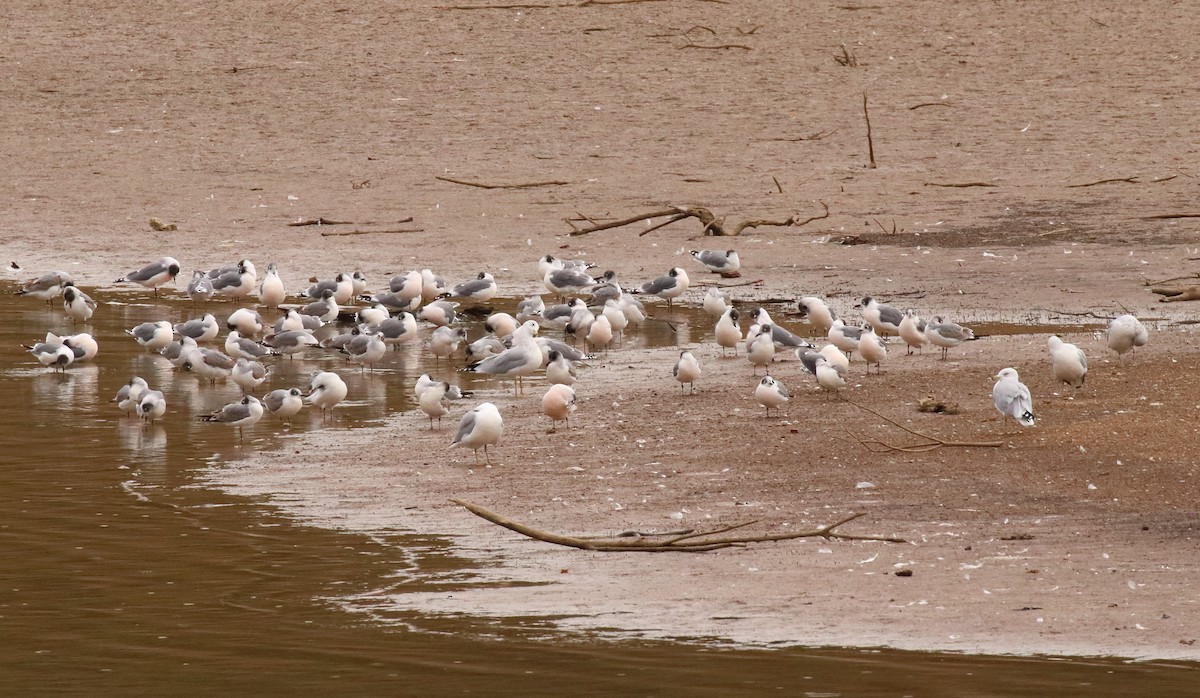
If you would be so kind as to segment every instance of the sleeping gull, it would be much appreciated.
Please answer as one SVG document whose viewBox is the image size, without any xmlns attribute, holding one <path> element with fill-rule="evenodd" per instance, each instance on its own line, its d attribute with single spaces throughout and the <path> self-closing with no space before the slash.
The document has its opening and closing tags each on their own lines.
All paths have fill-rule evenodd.
<svg viewBox="0 0 1200 698">
<path fill-rule="evenodd" d="M 69 282 L 63 286 L 62 293 L 64 310 L 73 322 L 85 322 L 91 318 L 96 307 L 96 302 Z"/>
<path fill-rule="evenodd" d="M 225 352 L 232 357 L 256 360 L 264 356 L 276 354 L 272 349 L 253 340 L 242 337 L 238 331 L 234 330 L 228 334 L 224 345 Z"/>
<path fill-rule="evenodd" d="M 716 286 L 712 286 L 708 290 L 703 301 L 702 306 L 706 313 L 713 317 L 721 317 L 731 307 L 729 293 Z"/>
<path fill-rule="evenodd" d="M 244 396 L 240 401 L 227 404 L 220 410 L 200 417 L 201 421 L 227 424 L 238 428 L 239 440 L 242 436 L 242 429 L 247 426 L 252 426 L 260 420 L 264 412 L 262 404 L 255 396 Z"/>
<path fill-rule="evenodd" d="M 606 349 L 612 341 L 614 334 L 612 324 L 607 315 L 602 314 L 594 318 L 589 328 L 586 338 L 587 343 L 593 352 L 598 349 Z"/>
<path fill-rule="evenodd" d="M 754 395 L 758 402 L 766 408 L 766 413 L 769 418 L 771 408 L 779 409 L 789 401 L 790 396 L 784 384 L 770 376 L 764 376 L 755 388 Z"/>
<path fill-rule="evenodd" d="M 215 338 L 219 333 L 220 327 L 214 316 L 210 313 L 200 318 L 196 318 L 180 323 L 176 323 L 173 327 L 174 332 L 181 337 L 190 337 L 199 343 L 207 342 Z"/>
<path fill-rule="evenodd" d="M 212 280 L 214 291 L 219 294 L 235 298 L 247 296 L 255 289 L 257 279 L 256 270 L 250 260 L 241 260 L 234 268 L 227 267 L 210 270 L 208 275 Z"/>
<path fill-rule="evenodd" d="M 419 272 L 421 279 L 421 298 L 422 302 L 429 302 L 443 296 L 448 292 L 446 280 L 441 276 L 436 274 L 430 268 L 425 268 Z"/>
<path fill-rule="evenodd" d="M 957 346 L 963 342 L 974 339 L 974 335 L 972 331 L 955 323 L 946 321 L 940 316 L 936 316 L 926 325 L 925 334 L 931 343 L 941 348 L 942 355 L 941 359 L 946 360 L 949 349 Z"/>
<path fill-rule="evenodd" d="M 570 269 L 557 269 L 551 268 L 543 275 L 543 284 L 551 292 L 561 297 L 588 292 L 596 285 L 596 281 L 588 274 L 581 271 Z"/>
<path fill-rule="evenodd" d="M 686 384 L 689 388 L 691 393 L 694 393 L 694 382 L 701 376 L 701 370 L 699 362 L 691 352 L 687 351 L 682 351 L 679 358 L 673 368 L 673 377 L 680 383 L 681 393 Z"/>
<path fill-rule="evenodd" d="M 125 332 L 130 335 L 143 347 L 150 351 L 157 351 L 167 346 L 172 340 L 173 336 L 171 323 L 167 321 L 158 321 L 142 323 Z"/>
<path fill-rule="evenodd" d="M 211 384 L 215 384 L 216 380 L 229 377 L 237 362 L 231 357 L 217 350 L 200 347 L 191 352 L 183 365 L 184 369 L 194 372 L 209 379 Z"/>
<path fill-rule="evenodd" d="M 367 308 L 361 308 L 357 311 L 355 320 L 359 324 L 367 325 L 380 323 L 387 319 L 391 316 L 390 312 L 386 307 L 377 303 Z"/>
<path fill-rule="evenodd" d="M 294 387 L 289 389 L 275 389 L 263 397 L 262 402 L 267 411 L 278 416 L 282 419 L 288 420 L 303 408 L 303 395 L 300 389 Z"/>
<path fill-rule="evenodd" d="M 1123 314 L 1113 319 L 1110 323 L 1107 334 L 1107 342 L 1109 347 L 1118 354 L 1119 358 L 1136 347 L 1143 346 L 1148 342 L 1148 332 L 1145 326 L 1134 316 L 1130 314 Z"/>
<path fill-rule="evenodd" d="M 510 314 L 504 312 L 492 313 L 487 317 L 484 323 L 484 327 L 486 331 L 500 338 L 506 337 L 510 335 L 516 330 L 519 325 L 519 321 Z"/>
<path fill-rule="evenodd" d="M 466 331 L 462 328 L 439 327 L 430 335 L 429 346 L 430 352 L 439 360 L 444 358 L 448 360 L 462 343 L 466 341 Z"/>
<path fill-rule="evenodd" d="M 419 338 L 416 318 L 410 313 L 406 311 L 375 325 L 369 325 L 363 328 L 365 334 L 379 334 L 385 343 L 392 345 L 397 350 L 400 344 L 415 341 Z"/>
<path fill-rule="evenodd" d="M 552 419 L 551 431 L 555 430 L 558 421 L 565 421 L 569 429 L 569 417 L 576 409 L 576 393 L 573 387 L 563 384 L 552 384 L 542 398 L 543 413 Z"/>
<path fill-rule="evenodd" d="M 251 337 L 262 331 L 263 325 L 261 315 L 256 311 L 249 308 L 239 308 L 228 316 L 225 323 L 227 328 L 232 331 L 238 331 L 242 336 Z"/>
<path fill-rule="evenodd" d="M 165 283 L 174 282 L 181 268 L 179 262 L 171 257 L 164 257 L 135 271 L 131 272 L 120 278 L 116 279 L 114 283 L 120 283 L 127 282 L 136 283 L 144 287 L 153 289 L 155 297 L 157 294 L 157 288 Z"/>
<path fill-rule="evenodd" d="M 197 342 L 189 337 L 184 337 L 177 341 L 172 341 L 159 350 L 159 354 L 165 358 L 176 368 L 182 368 L 187 361 L 192 351 L 198 348 Z"/>
<path fill-rule="evenodd" d="M 280 354 L 292 355 L 302 351 L 308 347 L 318 346 L 319 342 L 311 333 L 305 330 L 290 330 L 267 335 L 263 340 L 263 344 L 273 349 Z"/>
<path fill-rule="evenodd" d="M 469 301 L 476 303 L 485 303 L 497 294 L 498 288 L 493 275 L 487 272 L 481 271 L 476 278 L 456 285 L 451 288 L 450 294 L 452 298 Z"/>
<path fill-rule="evenodd" d="M 1070 386 L 1076 391 L 1084 385 L 1088 368 L 1085 354 L 1076 345 L 1064 342 L 1060 337 L 1053 335 L 1048 338 L 1048 347 L 1051 357 L 1053 374 L 1056 379 Z"/>
<path fill-rule="evenodd" d="M 867 296 L 862 299 L 863 317 L 870 325 L 878 335 L 898 334 L 903 315 L 900 311 L 889 305 L 879 303 L 877 299 Z"/>
<path fill-rule="evenodd" d="M 96 356 L 99 350 L 99 346 L 94 337 L 88 333 L 79 333 L 59 338 L 60 343 L 72 350 L 76 362 L 91 360 Z M 48 335 L 48 337 L 53 337 L 53 335 Z"/>
<path fill-rule="evenodd" d="M 465 414 L 460 421 L 459 429 L 451 443 L 451 447 L 458 446 L 470 448 L 474 451 L 476 464 L 478 451 L 481 447 L 484 451 L 486 463 L 490 466 L 490 458 L 488 453 L 487 446 L 497 444 L 503 433 L 503 419 L 495 405 L 489 402 L 485 402 Z"/>
<path fill-rule="evenodd" d="M 738 253 L 731 249 L 726 251 L 714 250 L 695 250 L 689 251 L 692 257 L 709 271 L 727 276 L 735 276 L 740 268 L 740 259 Z"/>
<path fill-rule="evenodd" d="M 845 379 L 846 369 L 842 364 L 835 363 L 823 355 L 817 359 L 815 366 L 815 374 L 818 385 L 823 389 L 831 393 L 837 393 L 846 383 Z M 842 360 L 846 359 L 839 350 L 838 355 Z"/>
<path fill-rule="evenodd" d="M 574 364 L 561 353 L 556 350 L 552 349 L 547 352 L 548 356 L 548 363 L 546 367 L 547 383 L 554 384 L 573 385 L 576 380 L 576 372 Z"/>
<path fill-rule="evenodd" d="M 1004 422 L 1011 416 L 1022 426 L 1034 426 L 1035 418 L 1032 409 L 1032 398 L 1027 386 L 1020 382 L 1017 371 L 1011 367 L 1002 369 L 996 376 L 998 380 L 993 388 L 993 401 L 996 408 L 1002 415 Z"/>
<path fill-rule="evenodd" d="M 455 323 L 457 319 L 457 315 L 456 308 L 458 304 L 445 300 L 439 300 L 428 304 L 421 308 L 416 315 L 416 318 L 430 323 L 439 327 L 443 327 Z"/>
<path fill-rule="evenodd" d="M 230 379 L 242 389 L 244 393 L 248 393 L 263 383 L 268 377 L 269 371 L 263 364 L 257 361 L 251 361 L 244 358 L 238 358 L 230 374 Z"/>
</svg>

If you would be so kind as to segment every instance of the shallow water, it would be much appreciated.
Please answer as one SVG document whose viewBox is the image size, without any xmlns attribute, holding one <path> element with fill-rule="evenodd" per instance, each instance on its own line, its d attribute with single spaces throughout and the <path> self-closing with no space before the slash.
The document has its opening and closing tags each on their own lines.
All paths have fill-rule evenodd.
<svg viewBox="0 0 1200 698">
<path fill-rule="evenodd" d="M 328 427 L 307 407 L 287 430 L 269 415 L 240 440 L 235 429 L 194 419 L 238 397 L 236 386 L 210 386 L 139 349 L 122 331 L 144 320 L 179 319 L 203 312 L 182 301 L 154 301 L 143 293 L 92 293 L 102 305 L 88 328 L 102 345 L 96 361 L 57 375 L 39 366 L 16 345 L 41 339 L 47 330 L 72 331 L 57 308 L 9 295 L 13 287 L 0 285 L 0 366 L 5 398 L 0 404 L 0 447 L 5 455 L 0 473 L 0 537 L 5 553 L 0 578 L 0 693 L 7 695 L 210 695 L 223 692 L 394 695 L 760 695 L 771 690 L 788 695 L 1171 695 L 1196 690 L 1196 666 L 1075 660 L 1063 661 L 849 650 L 726 650 L 710 643 L 617 642 L 555 633 L 545 619 L 391 618 L 384 624 L 344 613 L 331 600 L 375 589 L 400 572 L 414 591 L 425 591 L 470 567 L 439 538 L 404 535 L 376 539 L 297 525 L 265 506 L 204 487 L 198 474 L 208 465 L 258 450 L 288 447 L 289 434 Z M 353 403 L 338 408 L 340 427 L 371 423 L 388 412 L 408 408 L 411 380 L 430 367 L 414 350 L 390 353 L 383 369 L 365 375 L 320 351 L 294 361 L 278 360 L 271 387 L 303 385 L 313 368 L 337 368 L 349 384 Z M 157 425 L 142 426 L 106 402 L 135 373 L 167 395 L 168 413 Z M 656 321 L 634 344 L 697 341 L 709 325 L 686 311 L 670 324 Z M 212 304 L 220 320 L 233 307 Z"/>
</svg>

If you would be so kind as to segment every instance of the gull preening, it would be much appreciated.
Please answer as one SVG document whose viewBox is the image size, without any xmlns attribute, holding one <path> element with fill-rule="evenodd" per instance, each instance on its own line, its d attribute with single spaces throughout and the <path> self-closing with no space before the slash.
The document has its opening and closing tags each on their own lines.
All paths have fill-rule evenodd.
<svg viewBox="0 0 1200 698">
<path fill-rule="evenodd" d="M 836 316 L 833 311 L 822 299 L 812 296 L 799 298 L 798 305 L 801 317 L 806 318 L 818 333 L 826 336 L 833 325 Z"/>
<path fill-rule="evenodd" d="M 164 394 L 160 391 L 147 389 L 141 395 L 138 402 L 137 409 L 138 416 L 144 421 L 153 424 L 155 420 L 161 417 L 165 414 L 167 405 Z"/>
<path fill-rule="evenodd" d="M 334 408 L 345 399 L 348 393 L 348 388 L 345 382 L 337 373 L 326 371 L 317 371 L 310 381 L 310 391 L 306 397 L 307 402 L 316 406 L 321 410 L 323 418 L 327 417 L 332 418 Z"/>
<path fill-rule="evenodd" d="M 564 421 L 569 428 L 569 417 L 576 409 L 576 393 L 573 387 L 563 384 L 554 384 L 549 387 L 542 399 L 543 413 L 552 420 L 552 431 L 556 428 L 557 422 Z"/>
<path fill-rule="evenodd" d="M 862 299 L 863 318 L 879 336 L 884 336 L 888 334 L 895 335 L 899 333 L 899 326 L 903 319 L 903 314 L 892 306 L 880 303 L 874 298 L 867 296 Z"/>
<path fill-rule="evenodd" d="M 1008 417 L 1014 418 L 1018 424 L 1028 427 L 1035 424 L 1031 394 L 1026 385 L 1020 382 L 1017 371 L 1011 367 L 1002 369 L 996 376 L 997 381 L 993 388 L 993 403 L 1006 423 Z"/>
<path fill-rule="evenodd" d="M 717 343 L 722 349 L 722 357 L 726 354 L 727 349 L 732 348 L 736 357 L 738 344 L 742 341 L 743 337 L 739 324 L 740 318 L 740 313 L 737 309 L 730 306 L 722 315 L 715 325 L 714 336 Z"/>
<path fill-rule="evenodd" d="M 1076 391 L 1084 385 L 1088 368 L 1085 354 L 1076 345 L 1064 342 L 1060 337 L 1053 335 L 1048 338 L 1048 347 L 1051 357 L 1053 374 L 1055 379 L 1069 385 Z"/>
<path fill-rule="evenodd" d="M 1107 334 L 1107 341 L 1109 348 L 1116 352 L 1120 358 L 1137 347 L 1144 346 L 1148 341 L 1148 330 L 1136 317 L 1130 314 L 1123 314 L 1113 319 L 1110 323 Z"/>
<path fill-rule="evenodd" d="M 917 315 L 914 309 L 908 308 L 905 312 L 904 316 L 899 325 L 898 334 L 907 346 L 907 354 L 911 355 L 914 348 L 920 351 L 930 341 L 925 332 L 927 323 Z"/>
<path fill-rule="evenodd" d="M 171 257 L 163 257 L 123 276 L 115 280 L 115 283 L 131 282 L 153 290 L 156 297 L 158 287 L 169 282 L 174 282 L 181 269 L 180 264 L 177 260 Z"/>
<path fill-rule="evenodd" d="M 425 413 L 429 419 L 430 430 L 433 430 L 433 422 L 436 417 L 440 426 L 441 418 L 449 412 L 447 394 L 450 388 L 450 384 L 444 381 L 435 383 L 421 392 L 418 401 L 418 406 Z"/>
<path fill-rule="evenodd" d="M 143 393 L 150 389 L 147 383 L 142 377 L 134 376 L 127 383 L 122 386 L 114 397 L 109 401 L 117 403 L 118 408 L 127 414 L 136 414 Z"/>
<path fill-rule="evenodd" d="M 49 302 L 61 293 L 63 286 L 73 281 L 69 273 L 61 271 L 53 271 L 28 282 L 16 291 L 16 295 L 27 295 L 36 299 Z"/>
</svg>

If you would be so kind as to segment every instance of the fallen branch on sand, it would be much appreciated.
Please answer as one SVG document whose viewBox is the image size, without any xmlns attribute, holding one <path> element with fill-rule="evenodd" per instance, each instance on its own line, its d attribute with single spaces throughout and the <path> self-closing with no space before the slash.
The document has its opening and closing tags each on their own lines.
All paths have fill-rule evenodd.
<svg viewBox="0 0 1200 698">
<path fill-rule="evenodd" d="M 461 185 L 485 189 L 518 189 L 533 188 L 547 186 L 562 186 L 570 184 L 569 182 L 557 180 L 541 181 L 524 183 L 506 184 L 492 184 L 468 181 L 441 176 L 434 176 L 438 180 Z"/>
<path fill-rule="evenodd" d="M 1200 300 L 1200 287 L 1196 286 L 1180 287 L 1152 286 L 1150 289 L 1153 293 L 1164 296 L 1158 300 L 1161 302 L 1170 302 Z"/>
<path fill-rule="evenodd" d="M 304 219 L 286 224 L 290 227 L 312 226 L 331 225 L 344 225 L 353 224 L 353 221 L 340 221 L 327 219 L 321 217 L 314 219 Z M 409 218 L 404 221 L 399 222 L 407 222 L 413 219 Z"/>
<path fill-rule="evenodd" d="M 817 220 L 826 218 L 830 215 L 828 207 L 824 202 L 819 202 L 824 213 L 799 221 L 795 215 L 783 220 L 754 219 L 741 222 L 730 227 L 724 226 L 724 218 L 718 218 L 709 208 L 699 207 L 672 207 L 641 214 L 622 219 L 594 225 L 582 228 L 575 225 L 572 219 L 564 219 L 572 228 L 571 236 L 577 236 L 625 226 L 642 221 L 663 217 L 668 217 L 666 221 L 654 225 L 641 232 L 640 236 L 687 218 L 695 218 L 704 224 L 702 235 L 723 236 L 738 236 L 746 229 L 764 226 L 789 227 L 800 227 Z"/>
<path fill-rule="evenodd" d="M 946 183 L 926 182 L 923 186 L 928 186 L 948 188 L 960 188 L 983 187 L 991 188 L 999 186 L 993 183 L 983 182 Z"/>
<path fill-rule="evenodd" d="M 860 444 L 872 452 L 877 453 L 892 451 L 915 453 L 930 451 L 943 447 L 1002 447 L 1004 442 L 970 442 L 948 441 L 905 426 L 873 409 L 851 400 L 843 396 L 844 401 L 872 414 L 909 433 L 922 439 L 926 442 L 901 446 L 894 445 L 877 439 L 863 439 L 856 437 Z"/>
<path fill-rule="evenodd" d="M 808 531 L 754 536 L 735 536 L 713 537 L 757 523 L 750 521 L 706 531 L 678 531 L 660 534 L 631 533 L 611 538 L 568 536 L 545 531 L 511 520 L 475 503 L 453 498 L 453 503 L 492 523 L 533 539 L 576 549 L 604 552 L 704 552 L 732 547 L 743 547 L 750 543 L 773 542 L 803 538 L 819 537 L 828 540 L 858 540 L 905 543 L 903 539 L 892 537 L 835 533 L 833 529 L 866 515 L 862 513 L 853 514 L 831 524 Z"/>
<path fill-rule="evenodd" d="M 404 227 L 399 229 L 363 230 L 356 230 L 345 232 L 322 232 L 320 236 L 348 236 L 374 234 L 392 234 L 413 233 L 424 232 L 424 229 L 418 228 L 405 229 Z"/>
</svg>

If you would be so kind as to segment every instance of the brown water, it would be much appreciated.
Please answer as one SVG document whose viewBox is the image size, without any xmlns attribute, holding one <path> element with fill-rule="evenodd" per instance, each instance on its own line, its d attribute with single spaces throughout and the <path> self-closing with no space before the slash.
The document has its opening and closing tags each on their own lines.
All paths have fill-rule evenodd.
<svg viewBox="0 0 1200 698">
<path fill-rule="evenodd" d="M 623 641 L 557 633 L 542 619 L 479 619 L 411 616 L 371 622 L 337 609 L 332 600 L 377 588 L 399 573 L 416 592 L 472 566 L 441 539 L 408 535 L 374 538 L 300 526 L 256 502 L 235 498 L 201 485 L 198 473 L 207 465 L 258 450 L 285 447 L 291 433 L 327 427 L 307 407 L 288 431 L 268 416 L 239 442 L 236 430 L 193 418 L 237 397 L 236 386 L 209 386 L 142 351 L 121 331 L 147 319 L 179 320 L 197 313 L 186 302 L 149 302 L 141 294 L 93 294 L 102 304 L 89 330 L 100 340 L 101 352 L 94 363 L 74 365 L 62 376 L 41 368 L 16 345 L 41 339 L 47 330 L 72 331 L 57 309 L 9 295 L 13 287 L 0 284 L 0 374 L 4 390 L 0 410 L 0 547 L 0 695 L 394 695 L 642 695 L 647 696 L 896 695 L 1179 695 L 1197 692 L 1200 678 L 1195 665 L 1086 660 L 1017 659 L 867 650 L 732 650 L 698 640 L 687 643 Z M 385 369 L 364 375 L 319 352 L 295 361 L 277 360 L 272 387 L 303 385 L 313 368 L 338 368 L 356 401 L 339 409 L 341 427 L 370 423 L 390 411 L 407 409 L 411 382 L 427 366 L 414 350 L 389 355 Z M 169 413 L 158 425 L 144 426 L 124 416 L 107 400 L 135 373 L 166 393 Z M 693 341 L 707 331 L 709 321 L 685 312 L 681 322 L 661 325 L 638 342 Z M 213 304 L 219 320 L 233 309 Z"/>
</svg>

